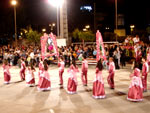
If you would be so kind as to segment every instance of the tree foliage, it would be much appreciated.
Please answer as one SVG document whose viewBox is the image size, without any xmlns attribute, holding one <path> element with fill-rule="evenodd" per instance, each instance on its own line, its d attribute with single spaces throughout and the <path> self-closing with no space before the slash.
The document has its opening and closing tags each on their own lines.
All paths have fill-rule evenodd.
<svg viewBox="0 0 150 113">
<path fill-rule="evenodd" d="M 88 31 L 84 32 L 79 30 L 80 29 L 75 29 L 72 34 L 74 39 L 78 39 L 80 41 L 84 40 L 85 41 L 94 41 L 95 39 L 95 35 L 91 32 L 93 31 Z"/>
<path fill-rule="evenodd" d="M 42 35 L 43 34 L 36 32 L 38 31 L 33 31 L 31 28 L 28 33 L 26 35 L 27 39 L 29 43 L 34 43 L 36 45 L 40 44 L 40 38 Z"/>
</svg>

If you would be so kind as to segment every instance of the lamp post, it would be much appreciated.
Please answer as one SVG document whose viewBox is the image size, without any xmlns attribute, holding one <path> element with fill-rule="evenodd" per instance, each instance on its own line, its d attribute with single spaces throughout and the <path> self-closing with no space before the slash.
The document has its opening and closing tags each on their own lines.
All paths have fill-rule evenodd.
<svg viewBox="0 0 150 113">
<path fill-rule="evenodd" d="M 135 26 L 136 25 L 130 25 L 131 33 L 132 36 Z"/>
<path fill-rule="evenodd" d="M 53 24 L 49 24 L 49 27 L 51 27 L 51 31 L 53 31 L 54 26 L 55 28 L 55 23 L 51 23 Z"/>
<path fill-rule="evenodd" d="M 15 41 L 16 47 L 18 45 L 17 42 L 17 29 L 16 16 L 16 9 L 17 1 L 16 0 L 12 0 L 11 3 L 14 7 L 14 16 L 15 28 Z"/>
<path fill-rule="evenodd" d="M 117 0 L 115 0 L 115 28 L 117 32 L 118 26 L 118 12 L 117 9 L 118 11 L 117 6 Z M 116 40 L 117 42 L 117 38 L 118 38 L 116 34 Z"/>
<path fill-rule="evenodd" d="M 60 16 L 59 18 L 60 14 L 59 10 L 62 5 L 63 5 L 64 1 L 65 0 L 48 0 L 48 2 L 52 5 L 57 8 L 57 37 L 60 37 Z"/>
</svg>

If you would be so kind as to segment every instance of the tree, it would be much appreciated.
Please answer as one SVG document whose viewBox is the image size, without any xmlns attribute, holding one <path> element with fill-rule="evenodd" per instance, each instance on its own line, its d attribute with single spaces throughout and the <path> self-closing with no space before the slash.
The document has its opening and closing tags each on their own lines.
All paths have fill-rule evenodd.
<svg viewBox="0 0 150 113">
<path fill-rule="evenodd" d="M 33 31 L 31 28 L 28 33 L 26 35 L 28 42 L 33 43 L 36 45 L 38 45 L 40 42 L 40 38 L 42 35 L 43 34 L 36 32 L 38 31 Z"/>
<path fill-rule="evenodd" d="M 89 31 L 83 32 L 84 31 L 79 31 L 79 29 L 75 29 L 72 34 L 73 38 L 78 40 L 81 41 L 83 40 L 87 42 L 88 41 L 92 42 L 93 41 L 95 40 L 95 35 L 91 32 L 93 31 Z"/>
</svg>

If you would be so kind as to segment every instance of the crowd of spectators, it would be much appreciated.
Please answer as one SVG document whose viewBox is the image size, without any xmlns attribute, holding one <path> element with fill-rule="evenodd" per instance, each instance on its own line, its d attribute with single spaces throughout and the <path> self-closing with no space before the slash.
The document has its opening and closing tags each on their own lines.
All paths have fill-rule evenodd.
<svg viewBox="0 0 150 113">
<path fill-rule="evenodd" d="M 124 44 L 114 43 L 116 44 L 105 44 L 104 46 L 105 48 L 106 58 L 113 57 L 116 67 L 116 69 L 119 69 L 122 65 L 122 67 L 126 65 L 126 61 L 130 61 L 131 59 L 135 58 L 135 52 L 138 47 L 142 54 L 142 56 L 146 56 L 147 48 L 149 47 L 148 45 L 143 43 L 141 44 L 138 42 L 140 41 L 137 37 L 137 41 L 135 37 L 132 44 L 130 44 L 131 40 L 130 37 L 127 37 Z M 13 47 L 9 45 L 5 46 L 1 46 L 0 49 L 0 62 L 3 63 L 1 62 L 6 58 L 11 65 L 16 65 L 20 66 L 20 59 L 22 58 L 26 59 L 25 60 L 27 66 L 30 62 L 31 60 L 37 67 L 39 62 L 40 62 L 41 50 L 40 46 L 23 46 Z M 79 60 L 79 57 L 84 54 L 87 58 L 91 59 L 95 59 L 97 53 L 96 46 L 95 44 L 91 45 L 75 44 L 70 45 L 72 46 L 58 47 L 59 55 L 64 57 L 65 65 L 66 66 L 70 66 L 72 60 Z M 52 63 L 55 59 L 56 60 L 58 59 L 54 56 L 51 56 L 47 58 L 48 64 Z"/>
</svg>

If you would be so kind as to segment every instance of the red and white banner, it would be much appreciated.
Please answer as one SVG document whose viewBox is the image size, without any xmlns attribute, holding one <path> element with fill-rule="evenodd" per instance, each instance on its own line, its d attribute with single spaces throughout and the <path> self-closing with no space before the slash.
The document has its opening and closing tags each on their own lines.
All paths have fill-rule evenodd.
<svg viewBox="0 0 150 113">
<path fill-rule="evenodd" d="M 104 48 L 103 39 L 101 33 L 100 34 L 99 30 L 97 30 L 96 37 L 97 53 L 96 60 L 99 61 L 101 57 L 102 58 L 105 60 L 106 60 L 105 49 Z"/>
<path fill-rule="evenodd" d="M 45 33 L 44 36 L 41 37 L 41 55 L 43 60 L 46 58 L 44 57 L 54 56 L 54 55 L 58 57 L 59 57 L 59 55 L 57 45 L 56 36 L 53 35 L 53 33 L 49 34 L 49 35 Z"/>
</svg>

